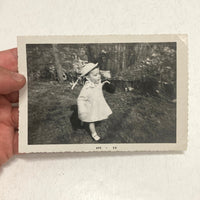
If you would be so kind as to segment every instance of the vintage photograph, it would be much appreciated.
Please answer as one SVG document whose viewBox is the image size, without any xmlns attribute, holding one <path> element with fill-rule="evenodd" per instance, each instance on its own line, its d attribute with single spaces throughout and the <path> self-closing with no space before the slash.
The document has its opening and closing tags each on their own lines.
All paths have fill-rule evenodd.
<svg viewBox="0 0 200 200">
<path fill-rule="evenodd" d="M 28 133 L 26 137 L 27 141 L 27 145 L 44 145 L 93 144 L 101 149 L 101 145 L 111 144 L 177 144 L 177 138 L 177 41 L 149 42 L 92 42 L 73 43 L 51 42 L 33 43 L 25 43 L 24 46 L 27 74 L 27 127 Z M 118 147 L 113 146 L 114 149 Z"/>
</svg>

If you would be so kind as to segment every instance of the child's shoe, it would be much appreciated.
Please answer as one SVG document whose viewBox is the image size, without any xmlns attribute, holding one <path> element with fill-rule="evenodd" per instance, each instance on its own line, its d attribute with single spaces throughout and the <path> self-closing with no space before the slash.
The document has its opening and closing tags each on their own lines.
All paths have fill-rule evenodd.
<svg viewBox="0 0 200 200">
<path fill-rule="evenodd" d="M 95 141 L 99 141 L 100 139 L 101 138 L 97 135 L 96 131 L 95 133 L 92 133 L 91 137 L 92 135 L 92 137 Z"/>
</svg>

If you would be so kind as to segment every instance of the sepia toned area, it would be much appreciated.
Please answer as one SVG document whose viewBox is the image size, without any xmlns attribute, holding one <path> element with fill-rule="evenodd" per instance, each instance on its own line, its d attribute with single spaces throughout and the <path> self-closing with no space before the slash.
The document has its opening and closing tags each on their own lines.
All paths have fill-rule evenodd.
<svg viewBox="0 0 200 200">
<path fill-rule="evenodd" d="M 102 138 L 99 143 L 176 143 L 176 43 L 124 43 L 120 44 L 26 44 L 28 79 L 28 144 L 68 144 L 95 143 L 89 134 L 87 126 L 82 125 L 78 118 L 76 100 L 84 83 L 80 82 L 72 91 L 71 87 L 78 77 L 81 69 L 85 63 L 90 62 L 98 63 L 102 74 L 102 79 L 109 80 L 115 89 L 112 91 L 105 87 L 104 92 L 105 99 L 114 113 L 108 119 L 97 124 L 97 131 Z"/>
</svg>

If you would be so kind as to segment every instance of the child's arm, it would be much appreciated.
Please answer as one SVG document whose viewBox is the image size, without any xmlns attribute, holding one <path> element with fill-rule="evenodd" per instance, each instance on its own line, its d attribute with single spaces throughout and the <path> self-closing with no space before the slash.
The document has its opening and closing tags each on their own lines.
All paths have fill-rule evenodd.
<svg viewBox="0 0 200 200">
<path fill-rule="evenodd" d="M 101 83 L 102 85 L 102 86 L 107 83 L 110 84 L 110 82 L 106 80 L 107 81 L 105 81 Z"/>
<path fill-rule="evenodd" d="M 103 90 L 104 90 L 110 93 L 114 93 L 115 91 L 115 87 L 112 83 L 108 81 L 105 81 L 101 83 L 102 85 Z"/>
</svg>

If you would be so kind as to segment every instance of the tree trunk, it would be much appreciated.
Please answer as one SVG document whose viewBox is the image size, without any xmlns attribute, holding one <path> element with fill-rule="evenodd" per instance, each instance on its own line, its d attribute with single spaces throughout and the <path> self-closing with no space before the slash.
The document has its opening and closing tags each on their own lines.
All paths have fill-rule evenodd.
<svg viewBox="0 0 200 200">
<path fill-rule="evenodd" d="M 115 44 L 114 47 L 114 56 L 115 68 L 115 72 L 119 72 L 120 70 L 119 56 L 119 51 L 118 44 Z"/>
<path fill-rule="evenodd" d="M 122 69 L 125 69 L 126 65 L 126 45 L 124 44 L 123 43 L 122 50 L 123 48 L 122 53 Z"/>
<path fill-rule="evenodd" d="M 60 65 L 59 51 L 57 47 L 57 44 L 52 44 L 54 57 L 55 57 L 55 62 L 56 66 L 55 67 L 57 72 L 58 78 L 58 80 L 61 84 L 63 81 L 63 72 L 61 64 Z"/>
</svg>

